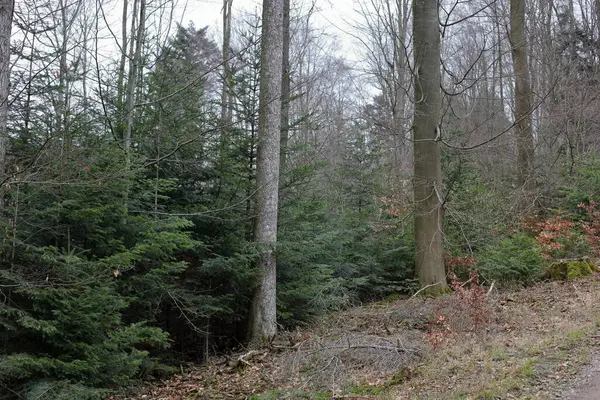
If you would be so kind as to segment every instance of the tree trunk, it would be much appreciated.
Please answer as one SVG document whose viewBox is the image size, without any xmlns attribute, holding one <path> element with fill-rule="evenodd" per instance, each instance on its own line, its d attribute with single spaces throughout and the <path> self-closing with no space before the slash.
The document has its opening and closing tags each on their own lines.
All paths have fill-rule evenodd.
<svg viewBox="0 0 600 400">
<path fill-rule="evenodd" d="M 254 240 L 259 245 L 261 253 L 258 260 L 258 266 L 261 272 L 261 280 L 254 294 L 250 322 L 250 347 L 256 347 L 273 338 L 276 333 L 276 256 L 278 200 L 280 148 L 281 98 L 283 39 L 283 0 L 263 0 L 263 23 L 262 30 L 259 117 L 259 132 L 257 162 L 257 182 L 256 221 L 254 231 Z"/>
<path fill-rule="evenodd" d="M 8 131 L 7 127 L 8 119 L 8 103 L 10 76 L 10 42 L 14 5 L 14 0 L 0 0 L 0 179 L 4 180 L 6 172 L 6 157 L 8 137 Z M 4 190 L 0 188 L 0 206 L 3 205 Z"/>
<path fill-rule="evenodd" d="M 290 95 L 290 38 L 290 0 L 284 0 L 283 21 L 283 26 L 282 79 L 282 89 L 281 100 L 282 104 L 281 109 L 281 133 L 280 168 L 283 172 L 286 168 L 287 148 L 289 135 Z"/>
<path fill-rule="evenodd" d="M 442 230 L 443 210 L 442 196 L 440 142 L 438 137 L 440 133 L 440 118 L 442 102 L 441 92 L 440 51 L 440 37 L 437 8 L 437 0 L 415 0 L 413 12 L 413 32 L 415 59 L 414 64 L 416 73 L 415 80 L 415 111 L 413 125 L 414 155 L 414 190 L 415 212 L 416 270 L 419 281 L 422 287 L 431 285 L 429 293 L 445 291 L 447 286 L 443 261 L 443 234 Z"/>
<path fill-rule="evenodd" d="M 134 17 L 132 17 L 132 27 L 131 34 L 136 36 L 134 41 L 133 37 L 130 48 L 128 79 L 127 110 L 127 115 L 126 128 L 123 140 L 123 145 L 127 154 L 127 160 L 129 160 L 129 154 L 132 142 L 132 129 L 134 121 L 135 103 L 135 92 L 141 59 L 141 53 L 145 31 L 146 9 L 146 0 L 139 0 L 139 19 L 137 29 L 134 29 L 135 18 L 135 14 L 137 10 L 137 0 L 134 3 Z"/>
<path fill-rule="evenodd" d="M 223 45 L 222 52 L 223 74 L 223 81 L 221 97 L 221 120 L 225 129 L 228 129 L 232 121 L 231 88 L 232 81 L 231 60 L 231 49 L 230 45 L 231 31 L 231 12 L 233 0 L 223 0 Z"/>
<path fill-rule="evenodd" d="M 531 109 L 531 88 L 527 56 L 527 49 L 525 37 L 525 0 L 510 0 L 510 19 L 511 23 L 510 32 L 511 49 L 513 61 L 513 67 L 515 78 L 515 121 L 517 145 L 517 183 L 519 188 L 523 190 L 524 198 L 521 208 L 527 208 L 532 195 L 535 190 L 535 178 L 533 172 L 534 146 L 533 141 Z"/>
<path fill-rule="evenodd" d="M 128 44 L 127 33 L 128 0 L 123 0 L 122 21 L 122 35 L 120 47 L 121 55 L 118 69 L 117 86 L 117 96 L 116 100 L 117 114 L 117 127 L 118 135 L 121 140 L 124 138 L 125 131 L 124 102 L 124 94 L 125 90 L 124 86 L 125 78 L 125 69 L 127 57 L 127 42 Z"/>
<path fill-rule="evenodd" d="M 594 0 L 594 10 L 596 22 L 595 20 L 596 29 L 596 32 L 597 38 L 600 38 L 600 0 Z"/>
</svg>

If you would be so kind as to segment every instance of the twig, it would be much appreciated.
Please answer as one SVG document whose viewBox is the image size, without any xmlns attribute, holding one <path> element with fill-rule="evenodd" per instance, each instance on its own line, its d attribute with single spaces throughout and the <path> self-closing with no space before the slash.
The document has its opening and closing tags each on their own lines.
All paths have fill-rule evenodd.
<svg viewBox="0 0 600 400">
<path fill-rule="evenodd" d="M 414 294 L 411 297 L 411 299 L 415 297 L 420 293 L 425 290 L 431 287 L 433 287 L 441 284 L 443 282 L 436 282 L 438 283 L 428 285 L 420 289 Z"/>
<path fill-rule="evenodd" d="M 573 282 L 572 285 L 574 288 L 576 292 L 578 298 L 581 298 L 582 296 L 581 292 L 579 290 L 575 285 Z"/>
<path fill-rule="evenodd" d="M 265 355 L 266 353 L 265 351 L 253 350 L 250 351 L 244 354 L 239 357 L 234 365 L 235 367 L 239 367 L 242 363 L 243 364 L 250 366 L 251 364 L 245 359 L 248 359 L 256 356 L 257 355 Z"/>
</svg>

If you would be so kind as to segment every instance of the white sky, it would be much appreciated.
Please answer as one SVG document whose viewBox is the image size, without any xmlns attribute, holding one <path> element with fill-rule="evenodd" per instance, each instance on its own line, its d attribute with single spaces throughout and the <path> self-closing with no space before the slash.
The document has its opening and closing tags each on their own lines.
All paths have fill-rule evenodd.
<svg viewBox="0 0 600 400">
<path fill-rule="evenodd" d="M 304 8 L 308 7 L 311 1 L 315 1 L 317 13 L 312 18 L 317 27 L 324 28 L 327 33 L 335 36 L 346 50 L 352 50 L 352 41 L 350 37 L 342 31 L 348 29 L 348 22 L 356 18 L 354 7 L 355 0 L 299 0 L 306 4 Z M 183 16 L 181 21 L 185 26 L 191 20 L 197 27 L 209 26 L 212 35 L 220 36 L 222 21 L 221 8 L 222 10 L 222 0 L 188 0 L 185 14 Z M 239 15 L 240 10 L 261 12 L 262 8 L 262 1 L 258 0 L 233 0 L 232 12 L 234 16 Z"/>
</svg>

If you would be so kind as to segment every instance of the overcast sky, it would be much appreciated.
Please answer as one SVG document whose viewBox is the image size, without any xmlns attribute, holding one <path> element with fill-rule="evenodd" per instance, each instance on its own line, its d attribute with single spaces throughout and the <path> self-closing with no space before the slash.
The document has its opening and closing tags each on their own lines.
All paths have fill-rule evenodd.
<svg viewBox="0 0 600 400">
<path fill-rule="evenodd" d="M 328 34 L 335 35 L 344 47 L 351 47 L 351 41 L 344 33 L 348 26 L 348 21 L 356 19 L 356 15 L 354 11 L 354 4 L 355 0 L 315 0 L 317 12 L 313 18 L 313 20 L 318 27 L 324 27 Z M 221 13 L 222 5 L 222 0 L 188 0 L 187 6 L 187 10 L 183 16 L 181 21 L 185 26 L 190 20 L 198 27 L 209 26 L 212 33 L 220 35 L 222 22 L 222 17 Z M 262 1 L 258 0 L 233 0 L 232 11 L 234 15 L 239 15 L 240 11 L 255 11 L 260 13 L 262 9 Z M 305 8 L 307 8 L 312 0 L 301 0 L 306 4 Z"/>
</svg>

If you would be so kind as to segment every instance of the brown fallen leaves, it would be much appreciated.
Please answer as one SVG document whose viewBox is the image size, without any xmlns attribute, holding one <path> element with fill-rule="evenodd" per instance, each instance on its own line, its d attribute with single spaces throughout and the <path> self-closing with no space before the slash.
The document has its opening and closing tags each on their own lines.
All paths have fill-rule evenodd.
<svg viewBox="0 0 600 400">
<path fill-rule="evenodd" d="M 495 293 L 490 300 L 494 319 L 482 332 L 467 332 L 455 342 L 437 349 L 427 349 L 423 340 L 428 321 L 445 299 L 428 300 L 416 298 L 356 308 L 324 317 L 309 328 L 282 334 L 270 348 L 257 351 L 246 351 L 213 360 L 202 366 L 191 366 L 188 370 L 169 379 L 151 382 L 122 396 L 113 396 L 111 400 L 144 400 L 248 399 L 255 395 L 276 389 L 282 391 L 275 398 L 292 398 L 299 391 L 313 394 L 327 392 L 338 398 L 424 399 L 471 398 L 551 398 L 577 374 L 590 345 L 596 347 L 600 336 L 600 276 L 566 282 L 551 282 L 504 294 Z M 401 376 L 396 371 L 411 371 Z M 351 388 L 358 388 L 360 393 L 352 393 Z"/>
</svg>

